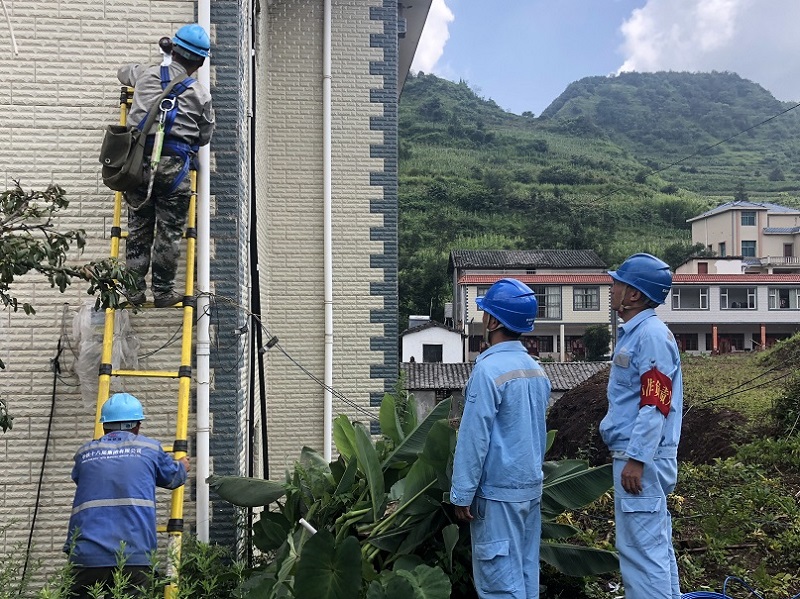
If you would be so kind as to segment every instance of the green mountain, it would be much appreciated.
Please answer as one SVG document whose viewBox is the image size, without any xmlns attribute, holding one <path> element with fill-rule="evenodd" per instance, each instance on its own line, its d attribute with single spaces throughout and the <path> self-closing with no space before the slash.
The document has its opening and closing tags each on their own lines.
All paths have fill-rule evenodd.
<svg viewBox="0 0 800 599">
<path fill-rule="evenodd" d="M 441 318 L 443 304 L 452 297 L 446 272 L 450 249 L 535 249 L 539 248 L 594 249 L 612 267 L 635 251 L 650 251 L 676 266 L 693 252 L 687 219 L 734 195 L 799 205 L 800 171 L 795 158 L 800 150 L 800 116 L 792 110 L 764 124 L 757 125 L 792 106 L 778 101 L 759 86 L 733 74 L 634 73 L 611 77 L 591 77 L 573 83 L 537 118 L 506 113 L 494 102 L 477 96 L 465 82 L 455 83 L 424 74 L 408 78 L 400 101 L 400 293 L 402 314 L 429 314 Z"/>
</svg>

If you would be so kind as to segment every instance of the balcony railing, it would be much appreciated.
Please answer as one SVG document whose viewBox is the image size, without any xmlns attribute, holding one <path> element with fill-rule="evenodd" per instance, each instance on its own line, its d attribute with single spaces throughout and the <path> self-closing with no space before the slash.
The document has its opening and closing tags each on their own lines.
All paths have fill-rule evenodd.
<svg viewBox="0 0 800 599">
<path fill-rule="evenodd" d="M 759 259 L 762 266 L 800 266 L 800 257 L 794 256 L 766 256 Z"/>
</svg>

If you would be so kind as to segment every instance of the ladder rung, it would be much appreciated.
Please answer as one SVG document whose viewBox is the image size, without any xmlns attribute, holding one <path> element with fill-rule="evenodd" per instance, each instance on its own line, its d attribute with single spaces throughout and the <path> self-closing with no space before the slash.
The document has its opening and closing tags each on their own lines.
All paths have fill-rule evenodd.
<svg viewBox="0 0 800 599">
<path fill-rule="evenodd" d="M 114 376 L 140 377 L 145 378 L 179 378 L 179 371 L 163 371 L 141 370 L 112 370 L 111 375 Z"/>
</svg>

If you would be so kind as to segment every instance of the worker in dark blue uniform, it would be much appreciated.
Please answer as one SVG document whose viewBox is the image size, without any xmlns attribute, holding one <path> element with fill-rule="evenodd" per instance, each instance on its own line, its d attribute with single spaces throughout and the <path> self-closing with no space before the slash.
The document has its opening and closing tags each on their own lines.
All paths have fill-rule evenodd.
<svg viewBox="0 0 800 599">
<path fill-rule="evenodd" d="M 450 499 L 460 520 L 470 522 L 473 572 L 479 598 L 535 599 L 539 598 L 539 552 L 541 529 L 542 462 L 546 447 L 545 413 L 549 401 L 550 383 L 541 367 L 529 354 L 519 339 L 522 333 L 532 331 L 538 307 L 534 292 L 516 279 L 502 279 L 490 287 L 485 296 L 476 298 L 478 308 L 483 310 L 484 336 L 491 346 L 478 357 L 465 389 L 465 405 L 455 453 Z"/>
<path fill-rule="evenodd" d="M 190 461 L 185 457 L 177 461 L 165 452 L 158 441 L 139 434 L 140 422 L 145 419 L 142 406 L 138 399 L 127 393 L 116 393 L 102 405 L 100 421 L 103 425 L 105 434 L 99 439 L 86 443 L 75 453 L 72 477 L 77 486 L 74 499 L 67 540 L 64 549 L 74 567 L 74 582 L 70 596 L 82 599 L 92 597 L 87 588 L 98 582 L 109 588 L 113 585 L 113 573 L 117 565 L 117 555 L 124 541 L 125 574 L 130 575 L 129 592 L 135 592 L 134 586 L 147 584 L 152 555 L 157 550 L 156 527 L 156 486 L 173 490 L 185 484 Z"/>
<path fill-rule="evenodd" d="M 683 388 L 679 351 L 675 338 L 664 323 L 657 317 L 654 308 L 665 302 L 671 287 L 672 275 L 667 264 L 654 256 L 640 253 L 630 257 L 615 271 L 608 272 L 614 280 L 611 291 L 611 306 L 622 319 L 608 383 L 608 412 L 600 425 L 600 434 L 612 453 L 615 497 L 616 544 L 619 554 L 626 599 L 680 599 L 678 572 L 672 541 L 671 518 L 665 497 L 674 490 L 677 478 L 677 453 L 682 421 Z"/>
</svg>

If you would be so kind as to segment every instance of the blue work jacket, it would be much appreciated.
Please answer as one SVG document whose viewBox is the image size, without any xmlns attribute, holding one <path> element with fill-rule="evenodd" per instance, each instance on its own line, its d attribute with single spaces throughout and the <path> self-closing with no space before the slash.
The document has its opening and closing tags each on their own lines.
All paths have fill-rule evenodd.
<svg viewBox="0 0 800 599">
<path fill-rule="evenodd" d="M 64 552 L 69 552 L 71 539 L 77 529 L 78 534 L 70 561 L 81 567 L 110 567 L 116 565 L 116 556 L 121 541 L 125 541 L 126 566 L 146 566 L 150 564 L 150 555 L 157 549 L 156 526 L 156 486 L 172 490 L 186 483 L 187 473 L 184 465 L 165 452 L 157 440 L 125 431 L 114 431 L 84 445 L 75 453 L 72 478 L 77 485 Z"/>
<path fill-rule="evenodd" d="M 676 458 L 682 419 L 683 389 L 679 350 L 674 337 L 665 324 L 658 319 L 653 309 L 647 309 L 634 316 L 631 320 L 619 326 L 618 342 L 614 351 L 608 386 L 608 411 L 600 425 L 601 436 L 614 457 L 634 459 L 646 463 L 658 458 Z M 642 387 L 641 377 L 654 367 L 672 382 L 671 407 L 666 417 L 653 405 L 640 406 Z"/>
<path fill-rule="evenodd" d="M 538 499 L 542 492 L 542 461 L 546 446 L 545 418 L 551 386 L 542 368 L 528 353 L 520 341 L 507 341 L 492 346 L 478 357 L 464 392 L 465 406 L 458 433 L 450 497 L 453 505 L 470 506 L 475 496 L 497 501 L 518 502 Z"/>
</svg>

